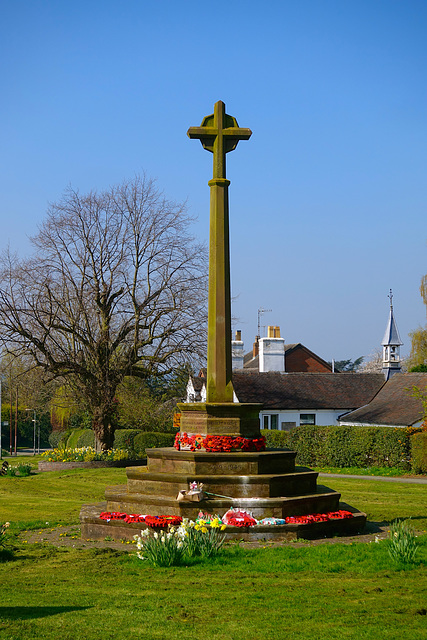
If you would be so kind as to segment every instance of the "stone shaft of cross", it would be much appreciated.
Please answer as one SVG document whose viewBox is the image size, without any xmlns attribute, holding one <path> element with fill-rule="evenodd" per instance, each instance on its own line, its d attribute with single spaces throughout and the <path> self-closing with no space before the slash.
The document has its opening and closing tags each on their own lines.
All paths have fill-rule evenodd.
<svg viewBox="0 0 427 640">
<path fill-rule="evenodd" d="M 204 118 L 201 127 L 190 127 L 187 133 L 190 138 L 200 140 L 204 148 L 213 153 L 213 179 L 209 181 L 210 191 L 210 229 L 209 274 L 208 324 L 207 374 L 207 402 L 214 403 L 233 402 L 231 343 L 230 257 L 229 246 L 229 218 L 228 187 L 230 183 L 226 178 L 226 154 L 236 148 L 239 140 L 246 140 L 250 138 L 252 131 L 246 128 L 239 128 L 236 119 L 225 112 L 225 104 L 219 100 L 214 106 L 214 113 Z"/>
</svg>

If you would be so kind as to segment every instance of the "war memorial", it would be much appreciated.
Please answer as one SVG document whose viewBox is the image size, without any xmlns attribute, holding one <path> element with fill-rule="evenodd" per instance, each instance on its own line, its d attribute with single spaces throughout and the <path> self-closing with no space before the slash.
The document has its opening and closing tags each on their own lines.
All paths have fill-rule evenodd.
<svg viewBox="0 0 427 640">
<path fill-rule="evenodd" d="M 130 539 L 147 525 L 146 516 L 177 516 L 195 520 L 200 512 L 222 516 L 231 509 L 249 515 L 258 523 L 247 527 L 245 519 L 226 527 L 227 537 L 250 540 L 312 538 L 341 534 L 354 534 L 364 529 L 367 515 L 340 501 L 340 494 L 317 483 L 318 472 L 295 465 L 296 452 L 289 450 L 266 450 L 265 441 L 260 432 L 259 412 L 262 405 L 233 402 L 231 343 L 231 318 L 228 180 L 226 176 L 226 154 L 234 150 L 240 140 L 248 140 L 252 132 L 247 128 L 240 128 L 235 118 L 226 114 L 224 102 L 214 104 L 214 113 L 204 118 L 200 127 L 190 127 L 187 135 L 192 139 L 199 139 L 203 148 L 213 153 L 213 178 L 209 181 L 210 195 L 209 285 L 208 310 L 207 379 L 207 397 L 204 403 L 179 403 L 180 428 L 175 440 L 175 448 L 155 448 L 147 451 L 147 467 L 127 467 L 127 485 L 106 487 L 105 503 L 82 506 L 80 517 L 83 538 L 101 539 L 108 535 L 116 539 Z M 201 489 L 192 493 L 188 491 L 190 485 Z M 107 512 L 111 516 L 103 520 L 99 515 Z"/>
</svg>

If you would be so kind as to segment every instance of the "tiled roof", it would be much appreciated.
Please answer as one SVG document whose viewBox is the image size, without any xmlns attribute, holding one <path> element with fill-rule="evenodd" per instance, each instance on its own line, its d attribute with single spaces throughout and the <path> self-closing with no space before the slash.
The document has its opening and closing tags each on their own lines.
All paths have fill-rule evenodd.
<svg viewBox="0 0 427 640">
<path fill-rule="evenodd" d="M 297 349 L 302 349 L 308 354 L 309 354 L 326 368 L 330 370 L 330 365 L 316 354 L 300 343 L 291 343 L 284 345 L 285 355 L 285 369 L 286 367 L 286 356 L 292 352 Z M 254 369 L 259 370 L 259 355 L 253 356 L 253 350 L 244 355 L 243 367 L 246 369 Z"/>
<path fill-rule="evenodd" d="M 389 345 L 394 345 L 399 346 L 403 344 L 400 338 L 399 332 L 394 317 L 393 313 L 393 309 L 391 306 L 390 310 L 388 323 L 385 332 L 383 339 L 381 344 L 384 346 Z"/>
<path fill-rule="evenodd" d="M 244 403 L 262 402 L 265 409 L 352 409 L 367 404 L 384 384 L 384 375 L 375 373 L 371 374 L 343 373 L 336 374 L 328 373 L 282 373 L 272 372 L 260 373 L 249 370 L 233 371 L 233 386 L 239 402 Z"/>
<path fill-rule="evenodd" d="M 254 358 L 253 353 L 252 351 L 244 355 L 243 365 L 245 369 L 248 368 L 252 369 L 256 369 L 258 372 L 259 366 L 259 357 L 257 354 Z"/>
<path fill-rule="evenodd" d="M 200 392 L 203 386 L 206 382 L 206 378 L 205 378 L 198 376 L 191 376 L 191 380 L 193 385 L 193 387 L 196 392 Z"/>
<path fill-rule="evenodd" d="M 427 387 L 427 373 L 395 373 L 366 406 L 362 406 L 341 418 L 340 422 L 363 423 L 385 425 L 408 426 L 415 424 L 422 418 L 422 405 L 420 400 L 410 396 L 414 385 L 423 390 Z"/>
</svg>

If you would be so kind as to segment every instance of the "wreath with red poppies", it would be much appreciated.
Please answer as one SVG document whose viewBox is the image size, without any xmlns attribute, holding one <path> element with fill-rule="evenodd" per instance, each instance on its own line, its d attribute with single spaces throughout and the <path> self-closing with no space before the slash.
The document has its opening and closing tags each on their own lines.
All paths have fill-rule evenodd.
<svg viewBox="0 0 427 640">
<path fill-rule="evenodd" d="M 338 511 L 325 513 L 323 514 L 316 514 L 296 516 L 290 516 L 285 518 L 286 524 L 309 524 L 317 522 L 325 522 L 329 520 L 334 520 L 351 518 L 354 516 L 351 512 L 343 510 Z"/>
<path fill-rule="evenodd" d="M 185 432 L 181 434 L 178 432 L 175 437 L 175 441 L 174 445 L 177 450 L 188 447 L 190 451 L 195 451 L 203 448 L 208 452 L 225 452 L 240 451 L 244 452 L 255 451 L 264 451 L 266 447 L 266 439 L 262 436 L 258 438 L 246 438 L 238 436 L 237 437 L 220 435 L 210 435 L 202 436 L 198 434 L 194 435 L 189 435 Z"/>
<path fill-rule="evenodd" d="M 145 518 L 145 524 L 153 528 L 166 528 L 169 526 L 179 526 L 182 522 L 182 516 L 165 515 L 155 516 L 146 515 Z"/>
</svg>

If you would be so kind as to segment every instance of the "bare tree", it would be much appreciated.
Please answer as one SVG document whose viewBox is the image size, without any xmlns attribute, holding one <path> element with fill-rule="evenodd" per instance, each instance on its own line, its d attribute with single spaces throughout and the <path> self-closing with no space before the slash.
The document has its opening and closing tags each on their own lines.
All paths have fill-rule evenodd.
<svg viewBox="0 0 427 640">
<path fill-rule="evenodd" d="M 28 355 L 53 378 L 63 378 L 84 401 L 92 415 L 95 434 L 103 450 L 112 446 L 115 426 L 116 390 L 126 375 L 145 377 L 170 373 L 176 365 L 203 353 L 205 348 L 206 249 L 189 235 L 190 220 L 184 206 L 167 201 L 151 181 L 143 176 L 116 186 L 105 192 L 82 195 L 70 187 L 59 202 L 51 205 L 46 217 L 33 241 L 35 255 L 22 261 L 8 251 L 3 256 L 0 277 L 0 337 L 6 350 Z"/>
<path fill-rule="evenodd" d="M 359 372 L 366 373 L 381 373 L 383 368 L 383 360 L 382 351 L 379 349 L 375 349 L 370 355 L 366 357 L 364 362 Z"/>
</svg>

